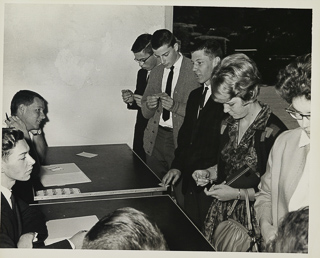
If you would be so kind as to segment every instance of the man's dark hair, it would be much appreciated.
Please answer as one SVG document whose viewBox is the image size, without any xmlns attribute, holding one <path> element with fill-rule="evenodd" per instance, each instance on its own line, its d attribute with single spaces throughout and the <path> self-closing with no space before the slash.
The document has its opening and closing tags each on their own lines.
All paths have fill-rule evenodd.
<svg viewBox="0 0 320 258">
<path fill-rule="evenodd" d="M 223 54 L 223 52 L 219 43 L 219 42 L 213 39 L 208 39 L 206 40 L 202 39 L 198 39 L 196 40 L 195 40 L 194 44 L 191 48 L 191 53 L 192 53 L 199 50 L 204 50 L 204 53 L 211 58 L 218 57 L 220 57 L 222 60 Z"/>
<path fill-rule="evenodd" d="M 17 142 L 24 139 L 24 135 L 22 131 L 10 128 L 2 128 L 2 159 L 4 160 L 9 156 L 11 149 L 13 149 L 16 145 Z"/>
<path fill-rule="evenodd" d="M 152 48 L 156 50 L 161 47 L 165 45 L 167 45 L 173 47 L 175 43 L 177 43 L 175 36 L 168 30 L 166 29 L 162 29 L 154 32 L 151 39 L 151 44 Z"/>
<path fill-rule="evenodd" d="M 142 51 L 143 49 L 144 51 L 144 52 L 149 54 L 153 54 L 153 52 L 151 47 L 151 43 L 150 43 L 152 35 L 150 34 L 145 33 L 137 37 L 137 38 L 133 44 L 131 50 L 133 53 L 137 53 Z"/>
<path fill-rule="evenodd" d="M 42 100 L 46 103 L 45 99 L 42 96 L 35 92 L 28 90 L 21 90 L 15 94 L 11 102 L 11 108 L 10 106 L 11 111 L 11 115 L 16 115 L 17 113 L 17 111 L 20 105 L 23 104 L 27 106 L 31 105 L 36 97 Z"/>
<path fill-rule="evenodd" d="M 82 249 L 87 249 L 121 250 L 167 250 L 167 244 L 162 234 L 156 225 L 150 222 L 144 213 L 132 208 L 127 207 L 118 209 L 99 220 L 89 231 L 84 238 Z"/>
</svg>

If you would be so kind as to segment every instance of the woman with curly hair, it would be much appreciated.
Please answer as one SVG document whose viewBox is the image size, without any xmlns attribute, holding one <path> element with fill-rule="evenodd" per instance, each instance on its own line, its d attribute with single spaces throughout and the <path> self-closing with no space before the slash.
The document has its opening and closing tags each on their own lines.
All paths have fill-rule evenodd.
<svg viewBox="0 0 320 258">
<path fill-rule="evenodd" d="M 287 101 L 290 105 L 286 110 L 292 117 L 298 121 L 300 127 L 282 133 L 277 139 L 270 153 L 267 165 L 266 173 L 262 176 L 259 188 L 259 192 L 256 197 L 255 207 L 257 219 L 261 228 L 261 234 L 266 244 L 275 237 L 279 222 L 287 213 L 309 205 L 309 196 L 308 192 L 309 186 L 309 160 L 310 138 L 311 95 L 311 54 L 297 57 L 295 61 L 279 72 L 276 88 L 281 97 Z"/>
</svg>

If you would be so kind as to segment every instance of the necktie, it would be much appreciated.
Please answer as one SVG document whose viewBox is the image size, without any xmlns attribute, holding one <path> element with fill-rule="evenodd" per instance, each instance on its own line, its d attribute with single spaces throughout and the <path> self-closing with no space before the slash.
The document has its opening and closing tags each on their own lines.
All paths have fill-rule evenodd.
<svg viewBox="0 0 320 258">
<path fill-rule="evenodd" d="M 18 235 L 20 236 L 22 233 L 22 227 L 20 215 L 17 205 L 15 201 L 15 199 L 12 193 L 10 197 L 11 200 L 12 208 L 15 218 L 17 222 L 18 230 Z"/>
<path fill-rule="evenodd" d="M 201 99 L 199 106 L 200 111 L 203 109 L 205 100 L 206 94 L 208 90 L 208 86 L 207 85 L 204 89 L 204 93 L 203 91 Z"/>
<path fill-rule="evenodd" d="M 171 96 L 172 83 L 173 75 L 173 71 L 174 67 L 173 65 L 170 69 L 170 70 L 167 81 L 166 85 L 166 89 L 165 91 L 168 95 L 170 98 Z M 170 117 L 170 111 L 169 111 L 165 109 L 163 109 L 162 117 L 164 121 L 167 121 Z"/>
</svg>

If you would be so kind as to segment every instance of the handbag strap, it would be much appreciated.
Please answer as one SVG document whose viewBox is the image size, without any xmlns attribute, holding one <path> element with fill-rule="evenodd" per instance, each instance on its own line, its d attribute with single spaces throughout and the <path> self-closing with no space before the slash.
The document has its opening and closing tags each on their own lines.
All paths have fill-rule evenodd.
<svg viewBox="0 0 320 258">
<path fill-rule="evenodd" d="M 248 222 L 248 230 L 252 230 L 251 215 L 249 201 L 249 196 L 248 191 L 247 189 L 243 189 L 245 194 L 246 210 Z M 235 199 L 227 214 L 227 218 L 229 218 L 231 215 L 238 201 L 238 198 L 236 201 Z"/>
<path fill-rule="evenodd" d="M 248 190 L 246 189 L 244 189 L 245 194 L 246 208 L 247 212 L 248 224 L 248 230 L 250 231 L 252 230 L 251 215 L 250 209 L 249 198 Z"/>
</svg>

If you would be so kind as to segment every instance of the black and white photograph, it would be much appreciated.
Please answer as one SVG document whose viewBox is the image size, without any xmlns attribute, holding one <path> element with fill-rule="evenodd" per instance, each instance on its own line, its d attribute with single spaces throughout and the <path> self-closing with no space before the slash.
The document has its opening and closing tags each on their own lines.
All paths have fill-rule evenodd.
<svg viewBox="0 0 320 258">
<path fill-rule="evenodd" d="M 179 257 L 214 257 L 244 257 L 251 255 L 270 257 L 317 257 L 320 225 L 317 214 L 319 210 L 319 130 L 319 61 L 319 4 L 314 0 L 299 1 L 273 0 L 253 1 L 206 0 L 192 1 L 76 1 L 1 1 L 0 6 L 1 111 L 2 133 L 0 257 L 84 256 Z"/>
</svg>

